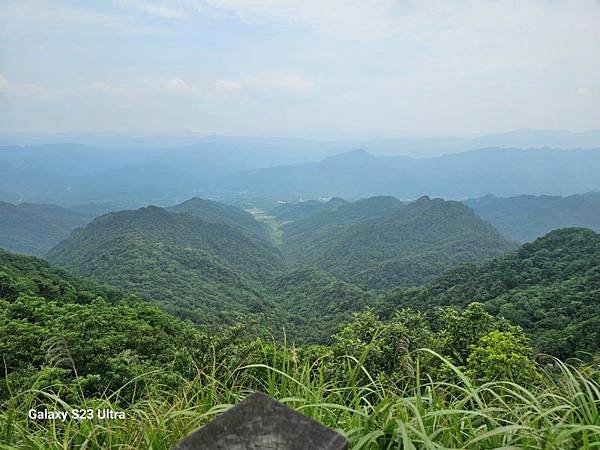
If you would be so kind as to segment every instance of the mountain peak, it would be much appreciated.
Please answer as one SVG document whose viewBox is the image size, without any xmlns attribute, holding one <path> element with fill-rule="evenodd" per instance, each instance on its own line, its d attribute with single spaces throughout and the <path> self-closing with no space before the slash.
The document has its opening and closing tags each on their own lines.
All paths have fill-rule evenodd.
<svg viewBox="0 0 600 450">
<path fill-rule="evenodd" d="M 350 161 L 355 162 L 364 161 L 368 161 L 377 159 L 375 156 L 363 149 L 357 149 L 330 156 L 324 159 L 323 162 L 329 162 Z"/>
</svg>

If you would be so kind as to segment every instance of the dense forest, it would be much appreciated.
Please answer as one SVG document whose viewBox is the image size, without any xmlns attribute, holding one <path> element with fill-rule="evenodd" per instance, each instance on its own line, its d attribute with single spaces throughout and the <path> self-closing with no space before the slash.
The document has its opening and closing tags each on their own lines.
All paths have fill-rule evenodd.
<svg viewBox="0 0 600 450">
<path fill-rule="evenodd" d="M 264 313 L 270 316 L 273 329 L 287 325 L 288 331 L 301 342 L 328 341 L 327 332 L 350 313 L 366 306 L 364 301 L 343 301 L 348 294 L 353 299 L 364 298 L 364 291 L 420 285 L 460 262 L 479 263 L 516 248 L 515 244 L 503 237 L 462 204 L 424 197 L 406 205 L 392 197 L 375 197 L 351 203 L 337 198 L 319 204 L 317 209 L 307 208 L 299 219 L 283 221 L 278 217 L 287 208 L 278 207 L 272 214 L 281 222 L 282 244 L 277 246 L 269 238 L 267 225 L 258 222 L 247 212 L 211 201 L 193 199 L 169 209 L 153 207 L 107 214 L 78 230 L 48 253 L 49 261 L 73 272 L 137 294 L 147 299 L 160 302 L 167 310 L 202 323 L 234 319 L 239 313 Z M 306 314 L 316 303 L 321 303 L 321 314 Z M 322 317 L 331 317 L 331 324 L 315 324 Z M 301 322 L 309 334 L 295 333 Z M 298 272 L 277 278 L 288 271 L 288 265 Z M 330 285 L 341 286 L 332 298 Z"/>
<path fill-rule="evenodd" d="M 384 289 L 396 286 L 412 286 L 419 285 L 461 262 L 478 263 L 516 248 L 516 244 L 503 237 L 491 226 L 475 215 L 472 210 L 459 203 L 424 197 L 405 205 L 393 197 L 375 197 L 352 203 L 344 203 L 334 198 L 317 210 L 308 210 L 304 217 L 283 225 L 283 241 L 282 250 L 291 263 L 299 265 L 313 265 L 327 271 L 340 278 L 368 289 Z"/>
<path fill-rule="evenodd" d="M 264 306 L 259 284 L 269 276 L 283 271 L 284 263 L 277 249 L 264 242 L 251 239 L 229 225 L 205 221 L 195 215 L 172 213 L 157 207 L 147 207 L 139 210 L 110 213 L 98 218 L 85 228 L 77 230 L 48 253 L 48 260 L 72 271 L 161 302 L 168 309 L 199 321 L 214 319 L 234 313 L 260 311 Z"/>
<path fill-rule="evenodd" d="M 268 224 L 257 222 L 250 213 L 212 201 L 193 199 L 169 209 L 152 207 L 106 214 L 78 230 L 48 253 L 47 260 L 72 272 L 136 295 L 174 314 L 206 326 L 223 322 L 232 325 L 243 315 L 254 318 L 273 335 L 299 344 L 331 342 L 331 336 L 352 313 L 371 307 L 387 318 L 398 308 L 407 307 L 428 310 L 438 306 L 464 307 L 474 300 L 485 305 L 486 310 L 523 327 L 532 339 L 535 350 L 564 358 L 598 351 L 597 320 L 597 288 L 598 235 L 585 229 L 564 229 L 519 248 L 461 203 L 425 197 L 406 204 L 392 197 L 373 197 L 351 203 L 338 197 L 325 202 L 314 201 L 276 206 L 270 213 L 282 235 L 280 245 L 270 241 Z"/>
<path fill-rule="evenodd" d="M 251 214 L 238 208 L 202 198 L 193 198 L 180 204 L 167 208 L 170 211 L 178 213 L 185 213 L 199 217 L 207 222 L 228 225 L 239 230 L 249 236 L 269 241 L 268 231 L 264 224 L 259 223 Z"/>
<path fill-rule="evenodd" d="M 398 307 L 409 307 L 427 310 L 440 306 L 464 307 L 472 302 L 480 302 L 492 313 L 503 317 L 527 331 L 538 351 L 555 355 L 564 358 L 574 357 L 585 358 L 599 354 L 600 346 L 600 235 L 590 230 L 582 229 L 562 229 L 554 231 L 532 243 L 523 245 L 518 251 L 498 258 L 480 267 L 469 265 L 461 265 L 423 287 L 392 292 L 385 296 L 384 302 L 390 316 Z"/>
<path fill-rule="evenodd" d="M 347 435 L 353 448 L 379 449 L 410 442 L 416 448 L 594 448 L 600 437 L 597 409 L 600 402 L 599 339 L 600 234 L 581 228 L 559 229 L 520 247 L 462 203 L 424 197 L 409 203 L 383 195 L 352 202 L 339 198 L 280 204 L 257 215 L 199 197 L 168 208 L 151 207 L 106 213 L 77 229 L 45 255 L 48 261 L 0 250 L 0 353 L 5 376 L 0 384 L 0 440 L 15 448 L 45 448 L 58 436 L 74 448 L 83 445 L 96 449 L 121 446 L 167 448 L 196 427 L 254 390 L 262 390 Z M 28 407 L 62 408 L 94 405 L 126 411 L 128 420 L 108 424 L 68 421 L 31 424 L 22 420 Z M 148 423 L 149 411 L 157 415 L 158 423 Z"/>
</svg>

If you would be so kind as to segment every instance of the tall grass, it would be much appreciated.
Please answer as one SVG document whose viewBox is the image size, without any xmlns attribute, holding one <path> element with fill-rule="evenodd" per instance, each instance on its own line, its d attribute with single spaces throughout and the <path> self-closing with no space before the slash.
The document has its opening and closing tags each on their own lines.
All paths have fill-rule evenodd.
<svg viewBox="0 0 600 450">
<path fill-rule="evenodd" d="M 153 373 L 132 381 L 140 386 L 140 397 L 124 407 L 118 392 L 93 399 L 79 398 L 77 404 L 67 404 L 55 394 L 55 387 L 16 393 L 3 405 L 0 414 L 0 449 L 169 449 L 184 436 L 258 389 L 326 425 L 337 429 L 348 437 L 353 449 L 584 449 L 600 449 L 600 387 L 594 379 L 598 373 L 585 373 L 558 361 L 554 361 L 542 385 L 528 388 L 506 380 L 476 385 L 463 373 L 442 357 L 428 350 L 422 350 L 435 356 L 455 375 L 452 382 L 432 379 L 421 371 L 417 354 L 415 370 L 409 378 L 392 382 L 368 374 L 358 358 L 344 357 L 335 362 L 347 376 L 343 382 L 326 376 L 322 364 L 298 363 L 292 352 L 283 351 L 264 362 L 245 365 L 228 370 L 215 364 L 208 372 L 200 372 L 194 380 L 182 380 L 178 390 L 152 385 Z M 33 408 L 65 411 L 74 408 L 105 408 L 119 410 L 125 408 L 127 420 L 55 421 L 36 421 L 27 419 L 27 410 Z"/>
</svg>

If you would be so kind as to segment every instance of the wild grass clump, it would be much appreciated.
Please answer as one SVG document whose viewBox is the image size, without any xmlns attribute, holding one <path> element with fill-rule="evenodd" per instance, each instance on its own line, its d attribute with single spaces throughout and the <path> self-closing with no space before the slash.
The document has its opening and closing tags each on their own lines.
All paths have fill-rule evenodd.
<svg viewBox="0 0 600 450">
<path fill-rule="evenodd" d="M 209 371 L 200 371 L 193 381 L 182 379 L 178 389 L 153 384 L 154 373 L 150 373 L 131 381 L 139 394 L 125 404 L 117 391 L 97 398 L 79 398 L 75 404 L 66 402 L 59 396 L 60 385 L 14 393 L 3 405 L 0 414 L 0 449 L 169 449 L 183 437 L 256 390 L 260 390 L 324 424 L 340 431 L 348 437 L 353 449 L 446 449 L 450 448 L 479 449 L 600 449 L 600 387 L 595 379 L 598 375 L 597 369 L 583 371 L 556 360 L 547 366 L 542 383 L 526 387 L 510 381 L 496 381 L 477 384 L 445 358 L 429 350 L 420 350 L 414 357 L 415 369 L 411 374 L 392 381 L 371 375 L 359 360 L 349 356 L 338 358 L 335 362 L 345 375 L 345 379 L 328 377 L 324 364 L 299 362 L 292 350 L 271 354 L 268 361 L 247 364 L 227 370 L 214 364 Z M 31 408 L 63 411 L 78 408 L 125 410 L 126 420 L 28 420 L 27 413 Z M 437 358 L 454 375 L 452 382 L 431 378 L 421 370 L 419 362 L 424 356 Z"/>
</svg>

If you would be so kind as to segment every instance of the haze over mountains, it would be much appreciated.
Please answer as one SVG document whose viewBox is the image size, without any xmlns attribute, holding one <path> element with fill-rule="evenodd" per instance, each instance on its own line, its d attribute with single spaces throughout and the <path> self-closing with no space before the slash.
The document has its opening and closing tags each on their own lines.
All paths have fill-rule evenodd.
<svg viewBox="0 0 600 450">
<path fill-rule="evenodd" d="M 461 199 L 492 194 L 500 196 L 520 195 L 524 193 L 536 195 L 544 194 L 561 195 L 586 192 L 600 189 L 600 150 L 507 149 L 491 148 L 428 159 L 415 159 L 404 157 L 376 157 L 361 149 L 327 158 L 317 163 L 275 167 L 245 172 L 227 177 L 219 186 L 235 192 L 244 192 L 251 196 L 287 196 L 305 198 L 340 196 L 353 198 L 377 195 L 393 195 L 400 198 L 412 199 L 424 194 L 454 199 Z"/>
<path fill-rule="evenodd" d="M 115 148 L 134 148 L 153 149 L 186 147 L 236 149 L 244 153 L 261 154 L 270 159 L 262 166 L 294 163 L 310 160 L 314 161 L 355 148 L 362 148 L 377 156 L 401 155 L 419 158 L 440 156 L 444 154 L 457 153 L 491 147 L 516 148 L 538 148 L 587 149 L 600 148 L 600 128 L 579 132 L 565 130 L 521 129 L 512 131 L 489 134 L 473 137 L 452 137 L 394 138 L 388 137 L 347 139 L 348 132 L 323 138 L 263 137 L 244 137 L 209 135 L 202 135 L 195 133 L 158 133 L 154 134 L 110 133 L 64 133 L 46 134 L 0 133 L 0 146 L 32 146 L 70 142 L 75 142 L 92 147 Z"/>
<path fill-rule="evenodd" d="M 64 206 L 93 202 L 113 205 L 115 209 L 138 207 L 154 204 L 168 206 L 196 196 L 242 205 L 248 200 L 267 199 L 272 202 L 339 196 L 353 200 L 382 194 L 410 200 L 425 195 L 459 200 L 492 194 L 497 196 L 536 195 L 567 195 L 600 189 L 596 174 L 600 166 L 600 146 L 590 147 L 600 132 L 592 131 L 582 133 L 522 131 L 478 138 L 457 147 L 440 143 L 440 153 L 420 151 L 418 146 L 407 152 L 409 145 L 401 140 L 386 140 L 330 142 L 297 139 L 237 138 L 209 137 L 185 146 L 175 144 L 188 141 L 175 140 L 167 144 L 159 139 L 153 145 L 147 138 L 116 146 L 97 146 L 57 143 L 41 145 L 0 147 L 0 200 L 15 202 L 55 203 Z M 554 148 L 539 148 L 543 142 L 554 143 Z M 87 139 L 89 143 L 102 143 L 101 139 Z M 506 147 L 513 141 L 521 147 Z"/>
<path fill-rule="evenodd" d="M 8 249 L 15 252 L 41 256 L 45 255 L 51 248 L 64 239 L 68 237 L 71 231 L 90 222 L 95 216 L 55 205 L 23 203 L 16 205 L 0 201 L 0 248 Z"/>
<path fill-rule="evenodd" d="M 65 156 L 71 164 L 54 167 L 43 161 L 30 165 L 12 161 L 3 166 L 1 188 L 17 190 L 31 197 L 70 203 L 121 201 L 131 204 L 147 201 L 160 204 L 166 204 L 201 194 L 205 197 L 211 193 L 222 198 L 261 197 L 286 199 L 327 197 L 338 196 L 356 198 L 378 195 L 393 195 L 400 198 L 413 199 L 423 194 L 459 199 L 490 194 L 501 196 L 528 194 L 564 195 L 600 189 L 600 182 L 596 176 L 600 165 L 600 151 L 588 150 L 584 151 L 487 149 L 478 151 L 425 160 L 417 160 L 401 157 L 377 158 L 364 151 L 354 151 L 328 158 L 321 162 L 237 172 L 214 169 L 203 169 L 212 173 L 208 179 L 203 173 L 191 174 L 197 166 L 204 167 L 204 163 L 191 161 L 184 163 L 185 168 L 173 167 L 171 163 L 154 162 L 100 170 L 94 159 L 74 164 L 73 158 Z"/>
</svg>

